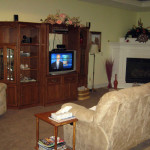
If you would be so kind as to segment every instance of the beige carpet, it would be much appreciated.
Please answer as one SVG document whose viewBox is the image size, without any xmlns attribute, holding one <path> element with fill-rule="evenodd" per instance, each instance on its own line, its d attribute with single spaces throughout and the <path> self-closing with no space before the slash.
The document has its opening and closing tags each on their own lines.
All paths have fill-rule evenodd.
<svg viewBox="0 0 150 150">
<path fill-rule="evenodd" d="M 10 110 L 10 109 L 2 116 L 0 116 L 0 150 L 34 150 L 34 149 L 36 142 L 36 119 L 34 116 L 34 114 L 42 112 L 44 112 L 61 109 L 60 108 L 62 104 L 58 104 L 60 105 L 55 105 L 46 107 L 40 106 L 25 109 L 17 110 Z M 105 89 L 97 89 L 97 91 L 93 93 L 90 94 L 90 99 L 82 101 L 75 101 L 73 102 L 84 106 L 88 108 L 89 108 L 97 104 L 101 96 L 109 90 Z M 39 125 L 40 129 L 40 138 L 48 137 L 54 135 L 54 128 L 50 125 L 49 124 L 42 121 L 41 120 Z M 150 150 L 150 148 L 147 147 L 150 146 L 150 141 L 145 141 L 145 143 L 143 143 L 132 149 L 133 150 Z M 62 127 L 59 127 L 58 135 L 63 138 L 63 132 Z"/>
<path fill-rule="evenodd" d="M 34 114 L 42 112 L 45 112 L 60 109 L 62 104 L 58 104 L 60 105 L 47 106 L 47 107 L 40 106 L 29 108 L 17 110 L 7 110 L 7 112 L 2 116 L 0 116 L 0 150 L 34 150 L 36 140 L 36 119 L 34 116 Z M 107 93 L 107 89 L 98 89 L 96 93 L 91 93 L 91 95 L 90 99 L 82 101 L 75 101 L 73 102 L 87 107 L 89 107 L 88 108 L 93 106 L 96 105 L 100 98 L 106 91 Z M 40 138 L 47 137 L 54 135 L 54 131 L 52 126 L 47 123 L 40 121 L 39 128 L 40 126 Z M 63 132 L 62 127 L 59 127 L 58 135 L 63 138 Z"/>
</svg>

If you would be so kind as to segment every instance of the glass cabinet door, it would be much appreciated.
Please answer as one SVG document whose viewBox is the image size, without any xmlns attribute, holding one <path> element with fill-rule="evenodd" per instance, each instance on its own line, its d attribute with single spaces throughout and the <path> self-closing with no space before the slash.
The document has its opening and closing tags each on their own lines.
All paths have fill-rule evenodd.
<svg viewBox="0 0 150 150">
<path fill-rule="evenodd" d="M 4 80 L 4 49 L 2 48 L 0 48 L 0 80 Z"/>
<path fill-rule="evenodd" d="M 14 61 L 14 56 L 15 52 L 13 48 L 7 48 L 7 61 L 6 65 L 7 63 L 6 67 L 6 71 L 7 77 L 6 76 L 7 80 L 8 81 L 15 81 L 15 67 L 14 63 L 15 59 Z"/>
<path fill-rule="evenodd" d="M 15 63 L 16 65 L 15 60 L 16 62 L 15 57 L 16 55 L 15 46 L 3 46 L 1 47 L 0 48 L 0 81 L 3 82 L 15 82 L 16 78 L 15 76 L 16 68 Z"/>
</svg>

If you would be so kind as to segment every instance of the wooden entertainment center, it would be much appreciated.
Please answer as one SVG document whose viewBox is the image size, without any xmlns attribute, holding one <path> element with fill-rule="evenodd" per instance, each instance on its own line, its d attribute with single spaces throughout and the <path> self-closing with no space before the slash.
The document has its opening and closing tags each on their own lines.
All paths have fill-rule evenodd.
<svg viewBox="0 0 150 150">
<path fill-rule="evenodd" d="M 77 87 L 82 86 L 87 86 L 88 63 L 89 47 L 88 39 L 89 37 L 89 28 L 85 27 L 78 27 L 62 25 L 53 25 L 45 23 L 39 23 L 17 22 L 0 22 L 0 82 L 7 83 L 7 104 L 8 108 L 22 108 L 40 105 L 44 106 L 49 105 L 76 100 L 77 100 Z M 49 39 L 52 34 L 62 34 L 62 42 L 66 47 L 67 50 L 76 50 L 76 71 L 64 74 L 54 75 L 49 75 Z"/>
</svg>

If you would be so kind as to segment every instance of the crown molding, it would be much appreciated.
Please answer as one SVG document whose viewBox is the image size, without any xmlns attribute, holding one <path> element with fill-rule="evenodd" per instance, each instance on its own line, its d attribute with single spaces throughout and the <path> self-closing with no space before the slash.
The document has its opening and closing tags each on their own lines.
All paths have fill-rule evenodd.
<svg viewBox="0 0 150 150">
<path fill-rule="evenodd" d="M 141 0 L 143 1 L 139 0 L 81 0 L 79 1 L 84 1 L 92 3 L 103 4 L 101 5 L 106 5 L 119 8 L 128 10 L 137 11 L 150 11 L 150 0 Z"/>
</svg>

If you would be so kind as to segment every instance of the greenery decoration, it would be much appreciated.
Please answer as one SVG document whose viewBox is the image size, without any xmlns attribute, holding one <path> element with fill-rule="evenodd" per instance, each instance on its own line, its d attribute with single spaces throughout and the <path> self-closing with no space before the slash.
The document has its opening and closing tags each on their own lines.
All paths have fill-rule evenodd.
<svg viewBox="0 0 150 150">
<path fill-rule="evenodd" d="M 133 28 L 131 29 L 126 33 L 125 38 L 126 39 L 131 36 L 133 38 L 137 38 L 137 41 L 139 41 L 138 37 L 142 35 L 145 35 L 143 36 L 147 37 L 147 39 L 150 39 L 150 30 L 149 32 L 148 28 L 144 28 L 143 26 L 143 22 L 142 24 L 141 19 L 139 19 L 138 24 L 138 26 L 133 25 L 135 26 L 131 27 Z"/>
</svg>

